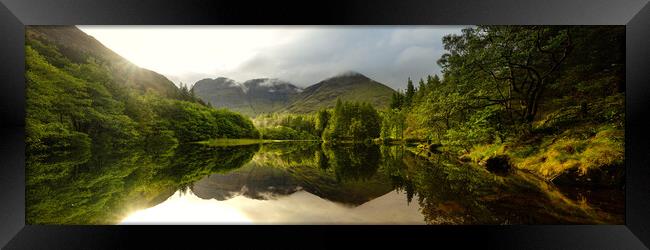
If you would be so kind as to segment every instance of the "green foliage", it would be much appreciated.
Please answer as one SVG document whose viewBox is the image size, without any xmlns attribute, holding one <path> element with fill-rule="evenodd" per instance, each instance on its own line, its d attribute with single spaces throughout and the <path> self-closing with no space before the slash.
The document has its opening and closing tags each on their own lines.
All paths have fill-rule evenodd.
<svg viewBox="0 0 650 250">
<path fill-rule="evenodd" d="M 180 83 L 179 93 L 178 94 L 177 99 L 192 102 L 199 103 L 204 106 L 210 107 L 211 106 L 205 103 L 205 102 L 195 95 L 194 91 L 194 87 L 190 89 L 186 84 Z"/>
<path fill-rule="evenodd" d="M 378 112 L 374 108 L 373 106 L 367 103 L 345 102 L 338 99 L 330 120 L 329 125 L 323 134 L 323 138 L 326 140 L 352 140 L 359 141 L 377 138 L 380 136 L 381 122 Z"/>
<path fill-rule="evenodd" d="M 405 94 L 405 101 L 406 105 L 410 105 L 413 100 L 413 99 L 415 96 L 415 89 L 412 80 L 409 78 L 408 77 L 407 88 Z"/>
<path fill-rule="evenodd" d="M 197 101 L 184 85 L 180 88 L 181 100 L 170 99 L 151 93 L 144 95 L 122 82 L 113 75 L 108 64 L 103 63 L 90 56 L 85 57 L 86 63 L 75 63 L 59 52 L 56 46 L 46 44 L 34 39 L 27 39 L 26 51 L 27 107 L 27 132 L 28 154 L 51 151 L 74 151 L 80 148 L 88 148 L 91 143 L 96 150 L 123 146 L 142 145 L 153 150 L 157 148 L 166 149 L 179 142 L 196 141 L 217 137 L 236 138 L 259 138 L 259 134 L 250 120 L 240 115 L 223 110 L 214 110 Z"/>
<path fill-rule="evenodd" d="M 249 119 L 241 115 L 223 109 L 217 110 L 203 106 L 199 104 L 183 101 L 163 99 L 153 101 L 153 107 L 158 113 L 160 118 L 164 121 L 163 125 L 174 132 L 178 137 L 181 142 L 200 141 L 215 138 L 259 138 L 259 133 Z"/>
<path fill-rule="evenodd" d="M 325 130 L 329 124 L 329 122 L 331 115 L 326 109 L 320 109 L 317 114 L 317 118 L 315 127 L 317 135 L 320 137 Z"/>
<path fill-rule="evenodd" d="M 298 114 L 276 113 L 259 115 L 254 120 L 255 126 L 259 128 L 263 139 L 289 140 L 316 140 L 320 138 L 322 133 L 322 127 L 327 125 L 329 118 L 329 114 L 325 109 L 316 114 Z"/>
<path fill-rule="evenodd" d="M 429 75 L 425 82 L 421 80 L 417 89 L 409 87 L 403 101 L 399 94 L 393 94 L 392 108 L 404 110 L 406 127 L 404 133 L 406 138 L 420 138 L 438 141 L 458 150 L 468 151 L 473 145 L 491 143 L 495 141 L 511 140 L 543 131 L 560 132 L 574 126 L 580 126 L 587 123 L 623 125 L 623 105 L 612 101 L 623 89 L 623 29 L 619 27 L 482 26 L 464 29 L 461 35 L 448 35 L 442 39 L 447 52 L 438 61 L 445 79 Z M 384 119 L 393 119 L 389 114 Z M 609 102 L 614 105 L 602 105 Z M 389 125 L 384 128 L 391 130 Z"/>
<path fill-rule="evenodd" d="M 390 108 L 393 109 L 398 109 L 405 105 L 405 95 L 399 91 L 397 91 L 393 93 L 391 97 Z"/>
<path fill-rule="evenodd" d="M 391 109 L 383 113 L 382 117 L 381 138 L 386 139 L 391 138 L 400 139 L 404 139 L 404 131 L 406 126 L 405 121 L 406 115 L 405 117 L 405 112 L 397 109 Z"/>
</svg>

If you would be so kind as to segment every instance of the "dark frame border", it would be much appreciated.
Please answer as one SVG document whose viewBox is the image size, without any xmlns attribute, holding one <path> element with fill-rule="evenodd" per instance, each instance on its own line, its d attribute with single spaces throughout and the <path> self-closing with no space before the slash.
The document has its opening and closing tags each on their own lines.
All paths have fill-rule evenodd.
<svg viewBox="0 0 650 250">
<path fill-rule="evenodd" d="M 650 107 L 650 87 L 645 85 L 650 77 L 650 7 L 647 0 L 558 0 L 544 1 L 526 0 L 452 1 L 426 1 L 364 2 L 360 0 L 341 2 L 317 2 L 281 3 L 269 1 L 257 3 L 229 1 L 184 1 L 162 0 L 155 1 L 97 0 L 90 1 L 72 0 L 0 0 L 0 109 L 0 246 L 13 249 L 57 248 L 126 248 L 136 241 L 157 241 L 169 239 L 161 243 L 168 247 L 178 243 L 183 249 L 188 247 L 188 240 L 198 236 L 212 235 L 216 238 L 227 238 L 256 233 L 254 239 L 245 243 L 272 244 L 284 239 L 312 240 L 317 246 L 334 245 L 366 244 L 371 240 L 379 244 L 388 239 L 394 239 L 401 245 L 424 241 L 437 244 L 442 241 L 459 246 L 474 243 L 484 247 L 504 249 L 544 248 L 599 249 L 646 249 L 650 244 L 650 186 L 647 181 L 650 177 L 650 149 L 647 145 L 650 138 L 646 107 Z M 25 225 L 24 120 L 25 100 L 24 85 L 24 25 L 78 25 L 82 24 L 235 24 L 382 25 L 500 24 L 599 25 L 626 25 L 626 221 L 626 225 L 560 226 L 453 226 L 410 227 L 381 226 L 375 227 L 343 226 L 267 226 L 263 227 L 237 226 L 226 227 L 212 226 L 49 226 Z"/>
</svg>

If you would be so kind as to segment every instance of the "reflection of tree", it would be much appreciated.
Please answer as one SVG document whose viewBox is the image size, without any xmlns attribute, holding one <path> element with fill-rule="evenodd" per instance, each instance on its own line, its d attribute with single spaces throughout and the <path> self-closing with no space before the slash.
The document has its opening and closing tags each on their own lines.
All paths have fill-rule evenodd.
<svg viewBox="0 0 650 250">
<path fill-rule="evenodd" d="M 323 170 L 327 170 L 329 167 L 329 162 L 327 157 L 323 152 L 322 150 L 317 150 L 315 153 L 316 161 L 318 165 L 319 168 Z"/>
<path fill-rule="evenodd" d="M 415 198 L 420 206 L 426 222 L 432 224 L 562 223 L 592 223 L 618 221 L 606 217 L 581 204 L 568 200 L 553 187 L 527 175 L 495 176 L 482 169 L 458 162 L 444 155 L 438 155 L 428 161 L 418 157 L 399 146 L 382 146 L 355 144 L 321 145 L 317 143 L 283 143 L 279 144 L 251 145 L 228 147 L 210 147 L 198 144 L 181 144 L 169 155 L 150 154 L 142 148 L 123 148 L 112 150 L 108 147 L 93 147 L 93 155 L 80 152 L 61 152 L 50 155 L 27 155 L 27 224 L 110 224 L 118 222 L 129 212 L 158 204 L 178 190 L 185 191 L 194 190 L 193 184 L 211 174 L 218 173 L 231 176 L 234 180 L 231 191 L 242 190 L 240 184 L 260 186 L 256 190 L 263 192 L 272 186 L 283 195 L 289 195 L 298 186 L 311 193 L 328 200 L 354 205 L 362 204 L 396 189 L 405 192 L 409 203 Z M 251 192 L 252 197 L 264 198 Z M 252 166 L 259 170 L 251 171 Z"/>
<path fill-rule="evenodd" d="M 222 147 L 211 147 L 198 144 L 184 144 L 177 149 L 168 166 L 162 169 L 155 178 L 160 179 L 169 179 L 176 183 L 181 187 L 189 185 L 198 180 L 202 177 L 212 173 L 225 172 L 240 167 L 252 159 L 253 155 L 258 151 L 260 146 L 256 144 L 238 146 Z"/>
<path fill-rule="evenodd" d="M 597 212 L 592 208 L 583 206 L 564 198 L 556 189 L 535 178 L 523 173 L 517 173 L 506 177 L 496 176 L 478 167 L 460 163 L 444 154 L 436 155 L 428 161 L 398 147 L 382 147 L 382 168 L 388 172 L 395 188 L 406 192 L 408 201 L 416 194 L 427 224 L 495 224 L 512 223 L 517 224 L 602 223 L 604 219 L 611 220 L 610 216 Z"/>
<path fill-rule="evenodd" d="M 76 160 L 73 153 L 51 153 L 58 155 L 70 155 L 66 158 L 43 156 L 28 156 L 27 165 L 27 178 L 26 215 L 28 224 L 110 224 L 118 222 L 129 212 L 135 209 L 152 206 L 163 201 L 178 189 L 186 189 L 195 181 L 207 174 L 237 168 L 250 160 L 260 146 L 253 145 L 231 148 L 211 148 L 196 144 L 184 144 L 177 147 L 174 154 L 165 156 L 147 154 L 143 148 L 123 148 L 108 151 L 108 147 L 95 147 L 91 156 L 82 161 Z M 42 171 L 50 166 L 55 166 L 59 169 L 68 170 L 60 174 L 50 174 Z"/>
<path fill-rule="evenodd" d="M 201 181 L 202 186 L 197 189 L 204 197 L 232 197 L 222 193 L 242 195 L 254 199 L 265 198 L 257 192 L 266 192 L 272 196 L 282 196 L 295 192 L 298 186 L 310 193 L 331 201 L 352 205 L 359 205 L 385 194 L 392 190 L 388 176 L 377 173 L 379 162 L 378 146 L 351 145 L 350 144 L 322 145 L 317 142 L 293 142 L 289 143 L 278 143 L 264 144 L 251 163 L 242 168 L 224 175 L 213 175 Z M 247 187 L 245 191 L 240 191 L 243 185 Z"/>
<path fill-rule="evenodd" d="M 328 147 L 324 147 L 325 153 L 328 159 L 327 160 L 331 167 L 334 171 L 338 180 L 366 180 L 371 178 L 378 170 L 380 157 L 379 148 L 377 145 L 370 145 L 358 143 L 346 144 Z"/>
<path fill-rule="evenodd" d="M 382 167 L 387 173 L 390 176 L 393 187 L 398 191 L 405 191 L 407 195 L 407 202 L 410 203 L 415 194 L 412 180 L 408 179 L 408 174 L 404 164 L 403 159 L 405 152 L 405 148 L 400 146 L 387 146 L 383 145 L 380 147 L 381 153 L 381 160 Z"/>
<path fill-rule="evenodd" d="M 265 157 L 264 161 L 268 162 L 273 160 L 274 165 L 287 167 L 305 165 L 314 166 L 324 171 L 333 171 L 339 181 L 354 180 L 366 180 L 371 178 L 377 171 L 380 164 L 381 155 L 377 145 L 357 143 L 343 144 L 321 144 L 314 142 L 305 142 L 301 143 L 285 143 L 267 144 L 262 147 L 261 152 L 257 157 Z"/>
<path fill-rule="evenodd" d="M 266 155 L 272 155 L 280 159 L 285 163 L 293 165 L 298 164 L 310 164 L 313 162 L 314 152 L 318 152 L 319 147 L 319 143 L 315 141 L 309 141 L 305 142 L 277 143 L 272 143 L 263 145 L 261 151 Z"/>
</svg>

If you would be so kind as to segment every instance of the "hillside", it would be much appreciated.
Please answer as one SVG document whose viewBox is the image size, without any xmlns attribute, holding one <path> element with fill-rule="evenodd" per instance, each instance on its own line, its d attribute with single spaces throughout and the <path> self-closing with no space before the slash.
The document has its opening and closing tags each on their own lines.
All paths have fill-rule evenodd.
<svg viewBox="0 0 650 250">
<path fill-rule="evenodd" d="M 214 107 L 225 108 L 239 112 L 244 111 L 250 111 L 251 109 L 241 85 L 233 80 L 223 77 L 219 77 L 212 79 L 203 79 L 195 83 L 192 90 L 197 97 L 210 104 Z"/>
<path fill-rule="evenodd" d="M 307 113 L 316 111 L 322 108 L 330 108 L 334 106 L 338 97 L 345 101 L 357 101 L 368 102 L 380 110 L 388 107 L 390 102 L 391 96 L 395 91 L 389 87 L 381 83 L 375 81 L 357 72 L 350 72 L 332 77 L 319 82 L 307 88 L 293 99 L 292 103 L 283 110 L 293 113 Z"/>
<path fill-rule="evenodd" d="M 138 67 L 104 46 L 95 39 L 73 26 L 28 26 L 26 30 L 25 50 L 26 58 L 26 126 L 30 154 L 47 153 L 51 150 L 70 151 L 74 150 L 87 151 L 91 146 L 96 147 L 100 145 L 108 147 L 155 144 L 157 146 L 172 145 L 178 142 L 195 141 L 218 137 L 259 137 L 250 120 L 238 114 L 208 107 L 185 88 L 179 89 L 165 77 L 155 72 Z"/>
<path fill-rule="evenodd" d="M 262 79 L 254 79 L 243 82 L 244 90 L 246 90 L 248 100 L 254 112 L 258 114 L 261 113 L 267 113 L 279 110 L 289 104 L 293 97 L 303 91 L 302 89 L 288 82 L 276 79 L 260 78 Z"/>
<path fill-rule="evenodd" d="M 30 26 L 26 30 L 27 43 L 32 45 L 36 42 L 43 44 L 56 46 L 57 50 L 64 57 L 74 63 L 85 63 L 90 59 L 98 61 L 98 64 L 104 64 L 108 65 L 108 69 L 116 82 L 122 82 L 129 86 L 133 87 L 143 93 L 147 91 L 152 91 L 167 97 L 177 97 L 180 95 L 178 89 L 172 82 L 162 75 L 150 70 L 138 67 L 111 50 L 107 48 L 91 36 L 86 34 L 74 26 Z"/>
</svg>

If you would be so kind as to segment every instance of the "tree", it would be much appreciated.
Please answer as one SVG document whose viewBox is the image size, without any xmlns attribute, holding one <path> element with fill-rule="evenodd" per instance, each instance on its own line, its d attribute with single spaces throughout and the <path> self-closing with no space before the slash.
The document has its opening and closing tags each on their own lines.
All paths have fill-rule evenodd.
<svg viewBox="0 0 650 250">
<path fill-rule="evenodd" d="M 319 137 L 322 136 L 323 131 L 327 128 L 330 117 L 330 113 L 325 109 L 320 109 L 317 114 L 316 129 L 317 133 Z"/>
<path fill-rule="evenodd" d="M 381 129 L 381 123 L 378 112 L 376 110 L 371 104 L 367 103 L 347 102 L 342 102 L 339 98 L 332 115 L 327 129 L 323 134 L 323 140 L 337 139 L 360 140 L 371 139 L 379 137 Z"/>
<path fill-rule="evenodd" d="M 404 94 L 399 91 L 401 90 L 398 90 L 394 92 L 391 97 L 390 108 L 393 109 L 400 109 L 404 104 L 404 98 L 405 100 Z"/>
<path fill-rule="evenodd" d="M 517 119 L 529 123 L 535 118 L 546 89 L 558 79 L 560 70 L 566 59 L 571 53 L 574 45 L 572 41 L 571 27 L 545 26 L 480 26 L 476 28 L 468 28 L 463 30 L 462 35 L 450 35 L 443 38 L 444 48 L 450 52 L 444 54 L 438 62 L 442 67 L 446 77 L 452 78 L 462 82 L 471 82 L 475 83 L 472 94 L 476 100 L 481 101 L 475 105 L 479 108 L 494 105 L 501 105 L 513 119 Z"/>
<path fill-rule="evenodd" d="M 418 83 L 418 87 L 415 91 L 414 99 L 413 102 L 417 102 L 421 100 L 426 93 L 427 91 L 426 84 L 422 78 L 421 77 Z"/>
<path fill-rule="evenodd" d="M 404 112 L 396 109 L 392 109 L 387 111 L 383 114 L 381 134 L 381 138 L 390 138 L 403 139 L 404 132 L 405 126 L 405 119 Z"/>
<path fill-rule="evenodd" d="M 428 75 L 427 77 L 427 81 L 426 85 L 428 90 L 433 90 L 435 87 L 440 85 L 441 83 L 441 82 L 437 74 L 433 75 L 435 76 Z"/>
<path fill-rule="evenodd" d="M 409 76 L 407 84 L 407 89 L 405 95 L 405 99 L 404 103 L 407 105 L 410 105 L 415 95 L 415 89 L 412 81 Z"/>
</svg>

